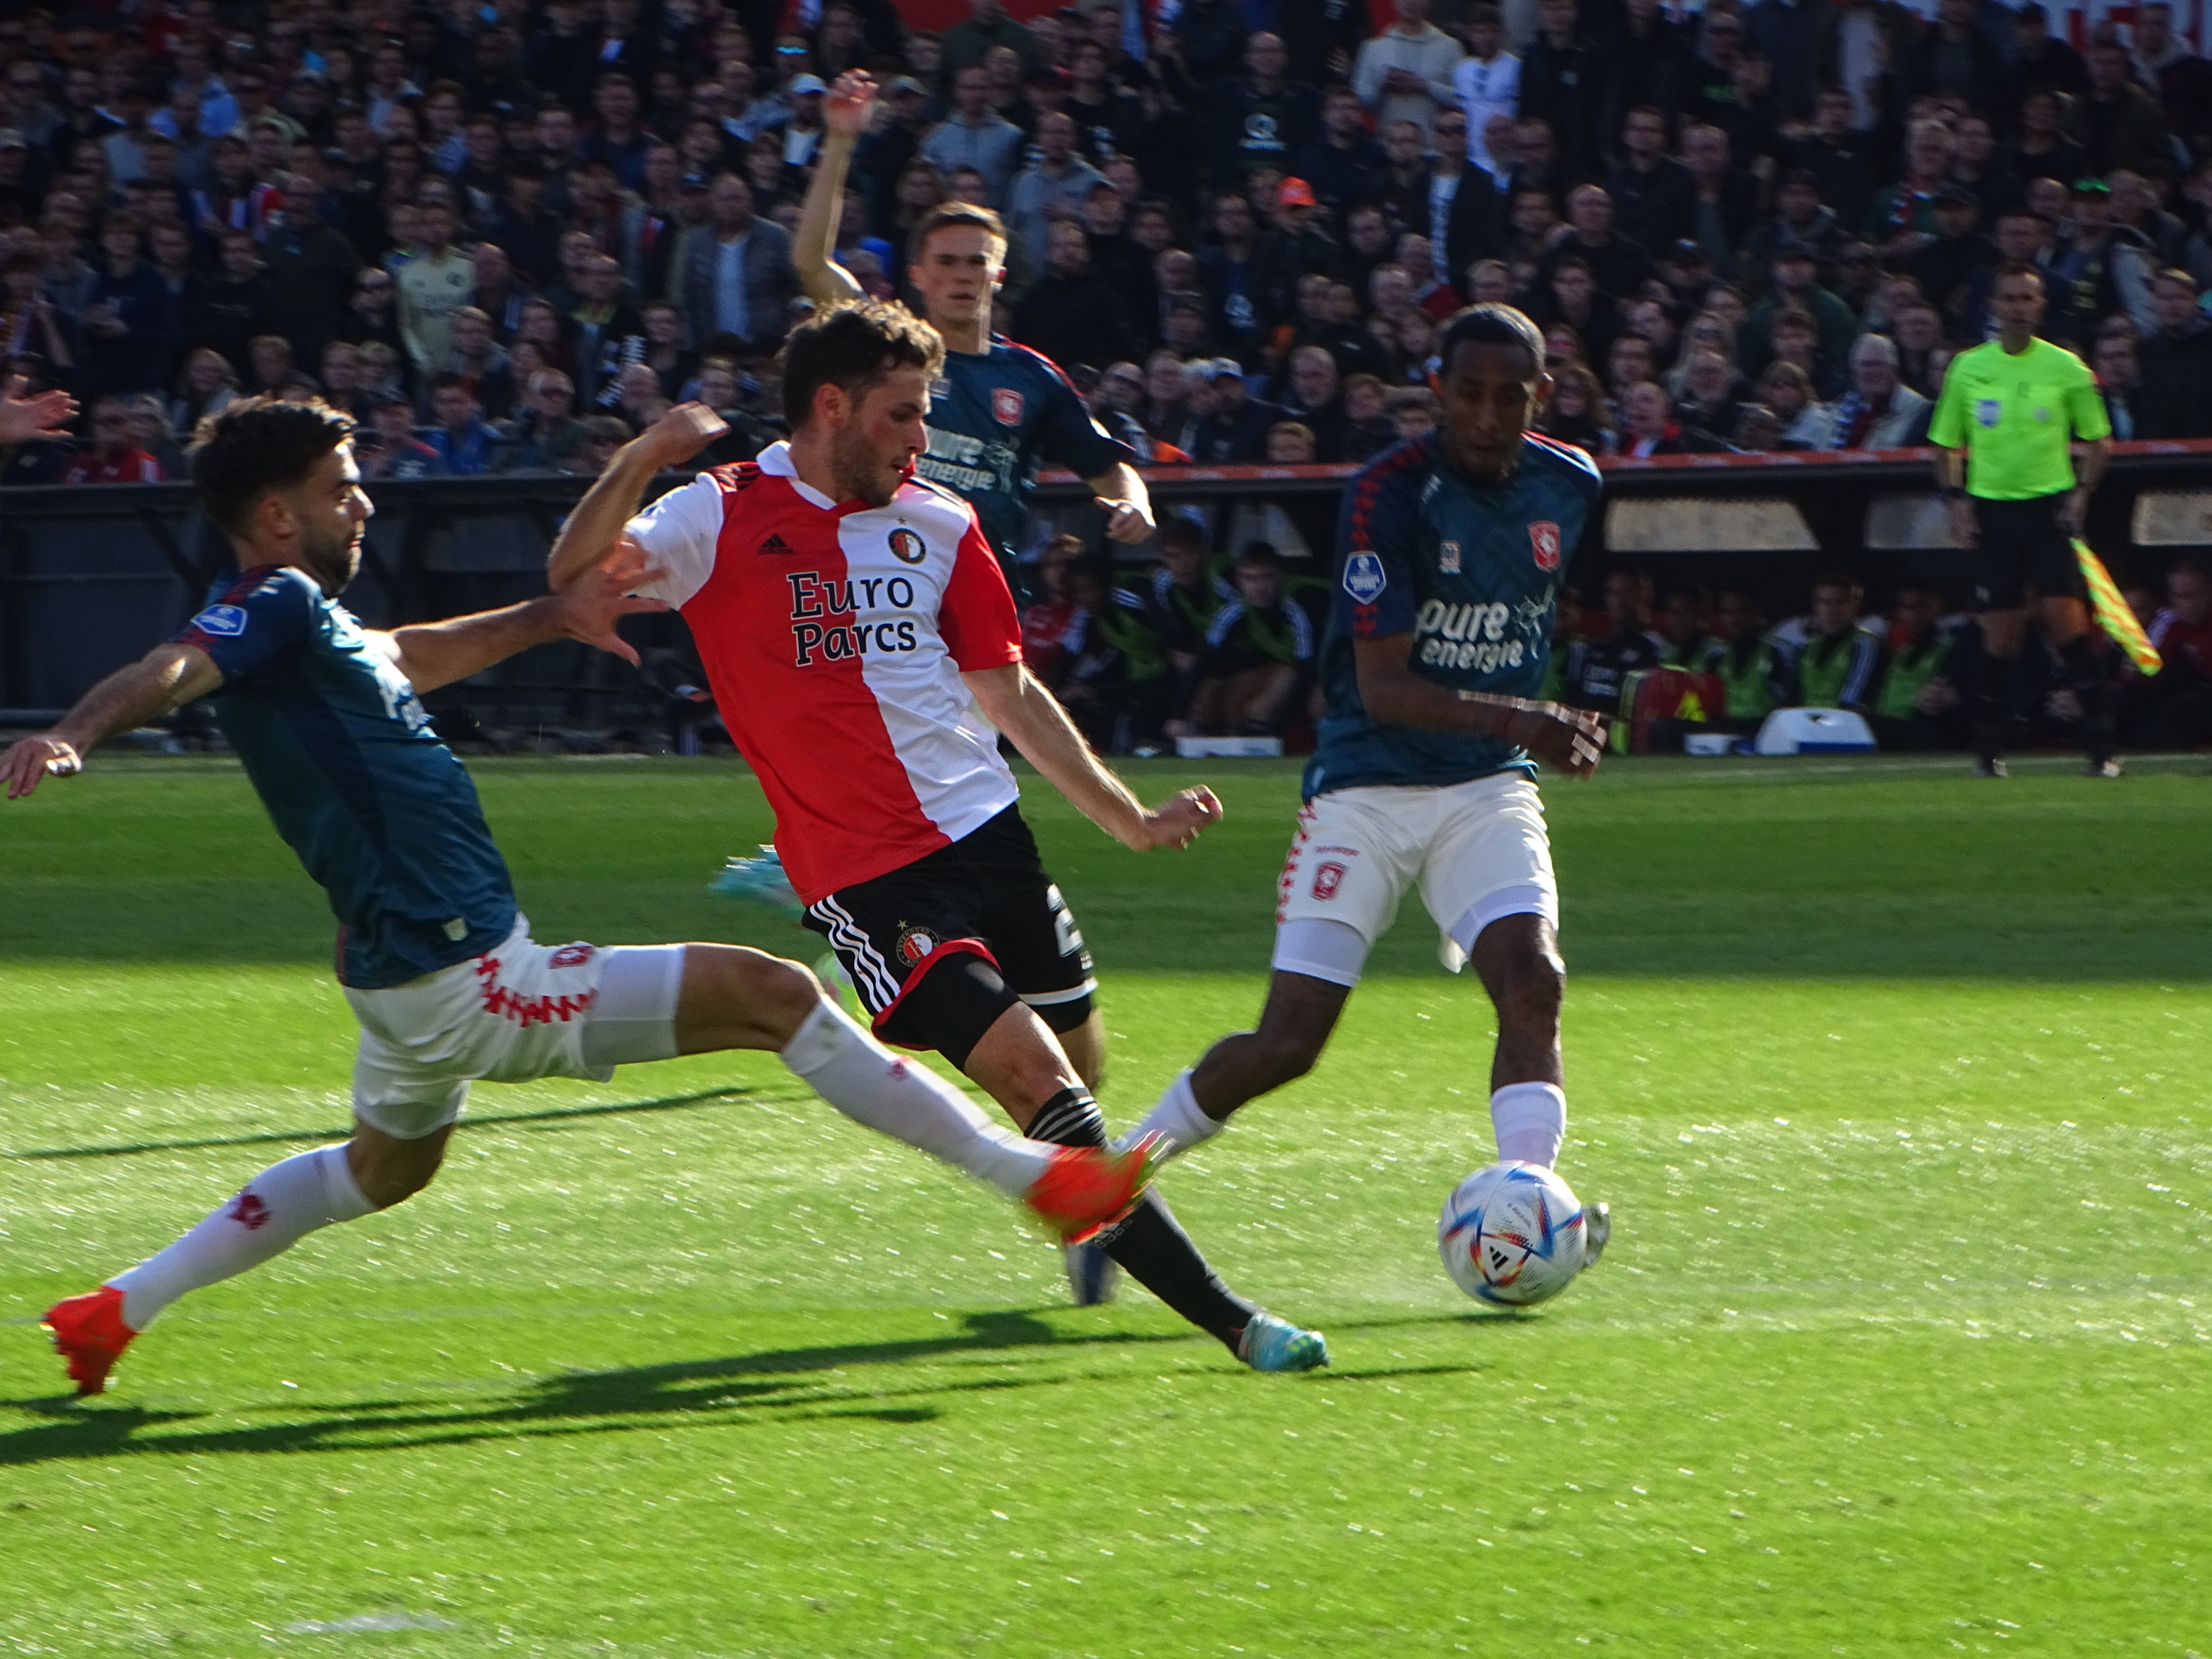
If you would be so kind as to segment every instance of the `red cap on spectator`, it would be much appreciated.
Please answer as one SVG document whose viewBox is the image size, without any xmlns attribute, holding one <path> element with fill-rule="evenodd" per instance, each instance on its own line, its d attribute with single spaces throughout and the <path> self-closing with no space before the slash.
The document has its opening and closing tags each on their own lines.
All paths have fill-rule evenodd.
<svg viewBox="0 0 2212 1659">
<path fill-rule="evenodd" d="M 1307 181 L 1297 177 L 1290 177 L 1282 180 L 1277 190 L 1277 199 L 1279 205 L 1312 207 L 1317 205 L 1312 188 Z"/>
</svg>

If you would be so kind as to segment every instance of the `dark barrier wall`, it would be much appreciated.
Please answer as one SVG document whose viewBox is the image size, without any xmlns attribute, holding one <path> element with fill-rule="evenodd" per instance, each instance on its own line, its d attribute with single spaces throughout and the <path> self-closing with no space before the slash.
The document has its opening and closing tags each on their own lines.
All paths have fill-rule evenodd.
<svg viewBox="0 0 2212 1659">
<path fill-rule="evenodd" d="M 1577 560 L 1572 586 L 1593 598 L 1603 571 L 1620 562 L 1650 572 L 1662 586 L 1744 583 L 1761 592 L 1777 617 L 1802 610 L 1812 574 L 1832 566 L 1857 573 L 1877 605 L 1906 574 L 1949 581 L 1960 560 L 1946 545 L 1925 452 L 1873 455 L 1690 456 L 1606 463 L 1609 501 L 1600 533 Z M 228 546 L 193 511 L 186 486 L 52 487 L 0 491 L 0 721 L 24 724 L 49 718 L 102 676 L 181 626 L 228 556 Z M 589 484 L 584 477 L 517 477 L 379 483 L 362 573 L 347 601 L 371 626 L 389 626 L 511 603 L 541 591 L 544 553 L 562 519 Z M 646 683 L 615 659 L 580 647 L 551 646 L 526 654 L 445 698 L 450 715 L 582 729 L 663 720 L 683 672 L 681 623 L 652 618 L 638 628 L 648 654 Z M 2154 579 L 2177 550 L 2212 545 L 2212 442 L 2123 444 L 2092 517 L 2091 537 L 2120 578 Z M 1239 501 L 1280 505 L 1322 552 L 1348 467 L 1251 467 L 1158 469 L 1148 476 L 1157 507 L 1204 512 L 1221 534 Z M 1038 507 L 1082 531 L 1090 495 L 1075 479 L 1048 477 L 1038 489 Z"/>
</svg>

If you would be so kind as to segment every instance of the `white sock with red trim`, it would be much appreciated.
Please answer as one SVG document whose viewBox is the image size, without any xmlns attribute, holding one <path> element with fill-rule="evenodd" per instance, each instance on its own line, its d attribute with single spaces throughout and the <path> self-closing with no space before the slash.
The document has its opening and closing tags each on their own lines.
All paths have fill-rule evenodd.
<svg viewBox="0 0 2212 1659">
<path fill-rule="evenodd" d="M 237 1195 L 163 1250 L 106 1281 L 124 1291 L 123 1322 L 135 1331 L 143 1331 L 167 1305 L 184 1294 L 257 1267 L 321 1226 L 360 1218 L 374 1210 L 350 1176 L 344 1145 L 325 1146 L 286 1158 L 252 1178 Z"/>
<path fill-rule="evenodd" d="M 1027 1140 L 991 1122 L 956 1089 L 919 1062 L 894 1055 L 834 1005 L 824 1000 L 803 1023 L 780 1054 L 785 1064 L 834 1107 L 859 1123 L 944 1160 L 1017 1198 L 1023 1196 L 1050 1165 L 1055 1148 Z"/>
</svg>

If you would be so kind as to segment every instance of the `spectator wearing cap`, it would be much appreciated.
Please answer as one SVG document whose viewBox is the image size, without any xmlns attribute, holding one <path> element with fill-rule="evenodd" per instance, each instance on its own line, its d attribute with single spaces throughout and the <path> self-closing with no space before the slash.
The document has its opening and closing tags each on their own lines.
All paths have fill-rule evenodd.
<svg viewBox="0 0 2212 1659">
<path fill-rule="evenodd" d="M 78 452 L 60 480 L 67 485 L 164 483 L 164 473 L 156 459 L 133 443 L 131 415 L 126 399 L 117 396 L 104 396 L 94 400 L 88 420 L 93 442 Z"/>
<path fill-rule="evenodd" d="M 921 141 L 918 154 L 946 175 L 961 167 L 972 167 L 985 179 L 987 206 L 1001 207 L 1024 144 L 1023 131 L 990 106 L 988 75 L 980 67 L 962 68 L 954 78 L 954 109 Z"/>
<path fill-rule="evenodd" d="M 448 476 L 449 470 L 440 451 L 414 436 L 412 405 L 404 396 L 389 392 L 374 400 L 368 430 L 356 434 L 355 450 L 361 476 L 368 481 Z"/>
<path fill-rule="evenodd" d="M 1459 42 L 1429 21 L 1430 0 L 1392 0 L 1396 18 L 1391 27 L 1360 45 L 1354 63 L 1351 84 L 1359 101 L 1382 122 L 1413 119 L 1426 131 L 1437 110 L 1459 102 L 1453 76 L 1464 53 Z"/>
<path fill-rule="evenodd" d="M 2071 195 L 2072 226 L 2054 248 L 2046 269 L 2051 301 L 2045 322 L 2051 337 L 2086 351 L 2103 317 L 2124 310 L 2136 322 L 2139 332 L 2150 333 L 2159 325 L 2150 303 L 2154 260 L 2138 234 L 2115 225 L 2110 187 L 2101 179 L 2086 178 L 2076 183 Z"/>
<path fill-rule="evenodd" d="M 1208 360 L 1202 365 L 1211 379 L 1214 392 L 1214 408 L 1200 422 L 1192 435 L 1191 454 L 1195 460 L 1209 465 L 1256 462 L 1263 457 L 1267 430 L 1285 416 L 1278 406 L 1249 397 L 1243 369 L 1233 358 L 1222 357 Z"/>
<path fill-rule="evenodd" d="M 2130 78 L 2132 65 L 2127 49 L 2114 40 L 2092 45 L 2087 54 L 2088 88 L 2085 95 L 2074 100 L 2063 118 L 2062 130 L 2087 152 L 2089 173 L 2100 175 L 2119 167 L 2139 172 L 2171 167 L 2169 125 L 2159 100 Z"/>
<path fill-rule="evenodd" d="M 1018 264 L 1029 264 L 1042 254 L 1049 226 L 1062 221 L 1079 221 L 1092 189 L 1107 182 L 1103 174 L 1077 155 L 1078 130 L 1074 119 L 1063 112 L 1042 115 L 1037 124 L 1038 160 L 1015 176 L 1006 191 L 1006 222 L 1012 240 L 1012 252 Z M 1017 270 L 1018 280 L 1030 273 Z"/>
<path fill-rule="evenodd" d="M 1828 447 L 1834 449 L 1887 450 L 1924 445 L 1933 407 L 1930 401 L 1901 383 L 1898 350 L 1893 342 L 1881 334 L 1866 334 L 1852 345 L 1850 358 L 1851 388 L 1834 408 L 1834 426 Z"/>
<path fill-rule="evenodd" d="M 2187 270 L 2171 267 L 2157 273 L 2152 283 L 2152 305 L 2159 326 L 2144 339 L 2142 366 L 2145 431 L 2140 435 L 2161 439 L 2212 438 L 2212 324 L 2201 307 L 2199 284 Z"/>
<path fill-rule="evenodd" d="M 802 169 L 812 166 L 824 136 L 823 106 L 828 86 L 819 76 L 808 72 L 794 77 L 785 89 L 793 108 L 781 131 L 781 160 L 784 167 Z"/>
<path fill-rule="evenodd" d="M 752 192 L 746 181 L 726 173 L 714 181 L 708 196 L 711 234 L 694 235 L 686 241 L 683 274 L 683 305 L 696 344 L 711 334 L 729 334 L 755 347 L 772 347 L 785 331 L 790 301 L 799 291 L 792 262 L 790 234 L 778 224 L 755 217 Z"/>
<path fill-rule="evenodd" d="M 1273 228 L 1281 241 L 1288 270 L 1297 274 L 1334 271 L 1343 256 L 1341 246 L 1323 227 L 1316 196 L 1309 182 L 1299 177 L 1284 179 L 1275 191 Z"/>
</svg>

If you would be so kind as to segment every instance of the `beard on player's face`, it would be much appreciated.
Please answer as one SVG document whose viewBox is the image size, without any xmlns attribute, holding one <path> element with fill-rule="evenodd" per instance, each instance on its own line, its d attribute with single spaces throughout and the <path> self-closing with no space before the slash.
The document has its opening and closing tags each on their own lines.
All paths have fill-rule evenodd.
<svg viewBox="0 0 2212 1659">
<path fill-rule="evenodd" d="M 830 447 L 830 462 L 840 499 L 860 499 L 876 507 L 890 504 L 898 487 L 908 454 L 902 444 L 887 443 L 870 432 L 870 423 L 857 411 L 854 418 L 834 433 Z"/>
</svg>

